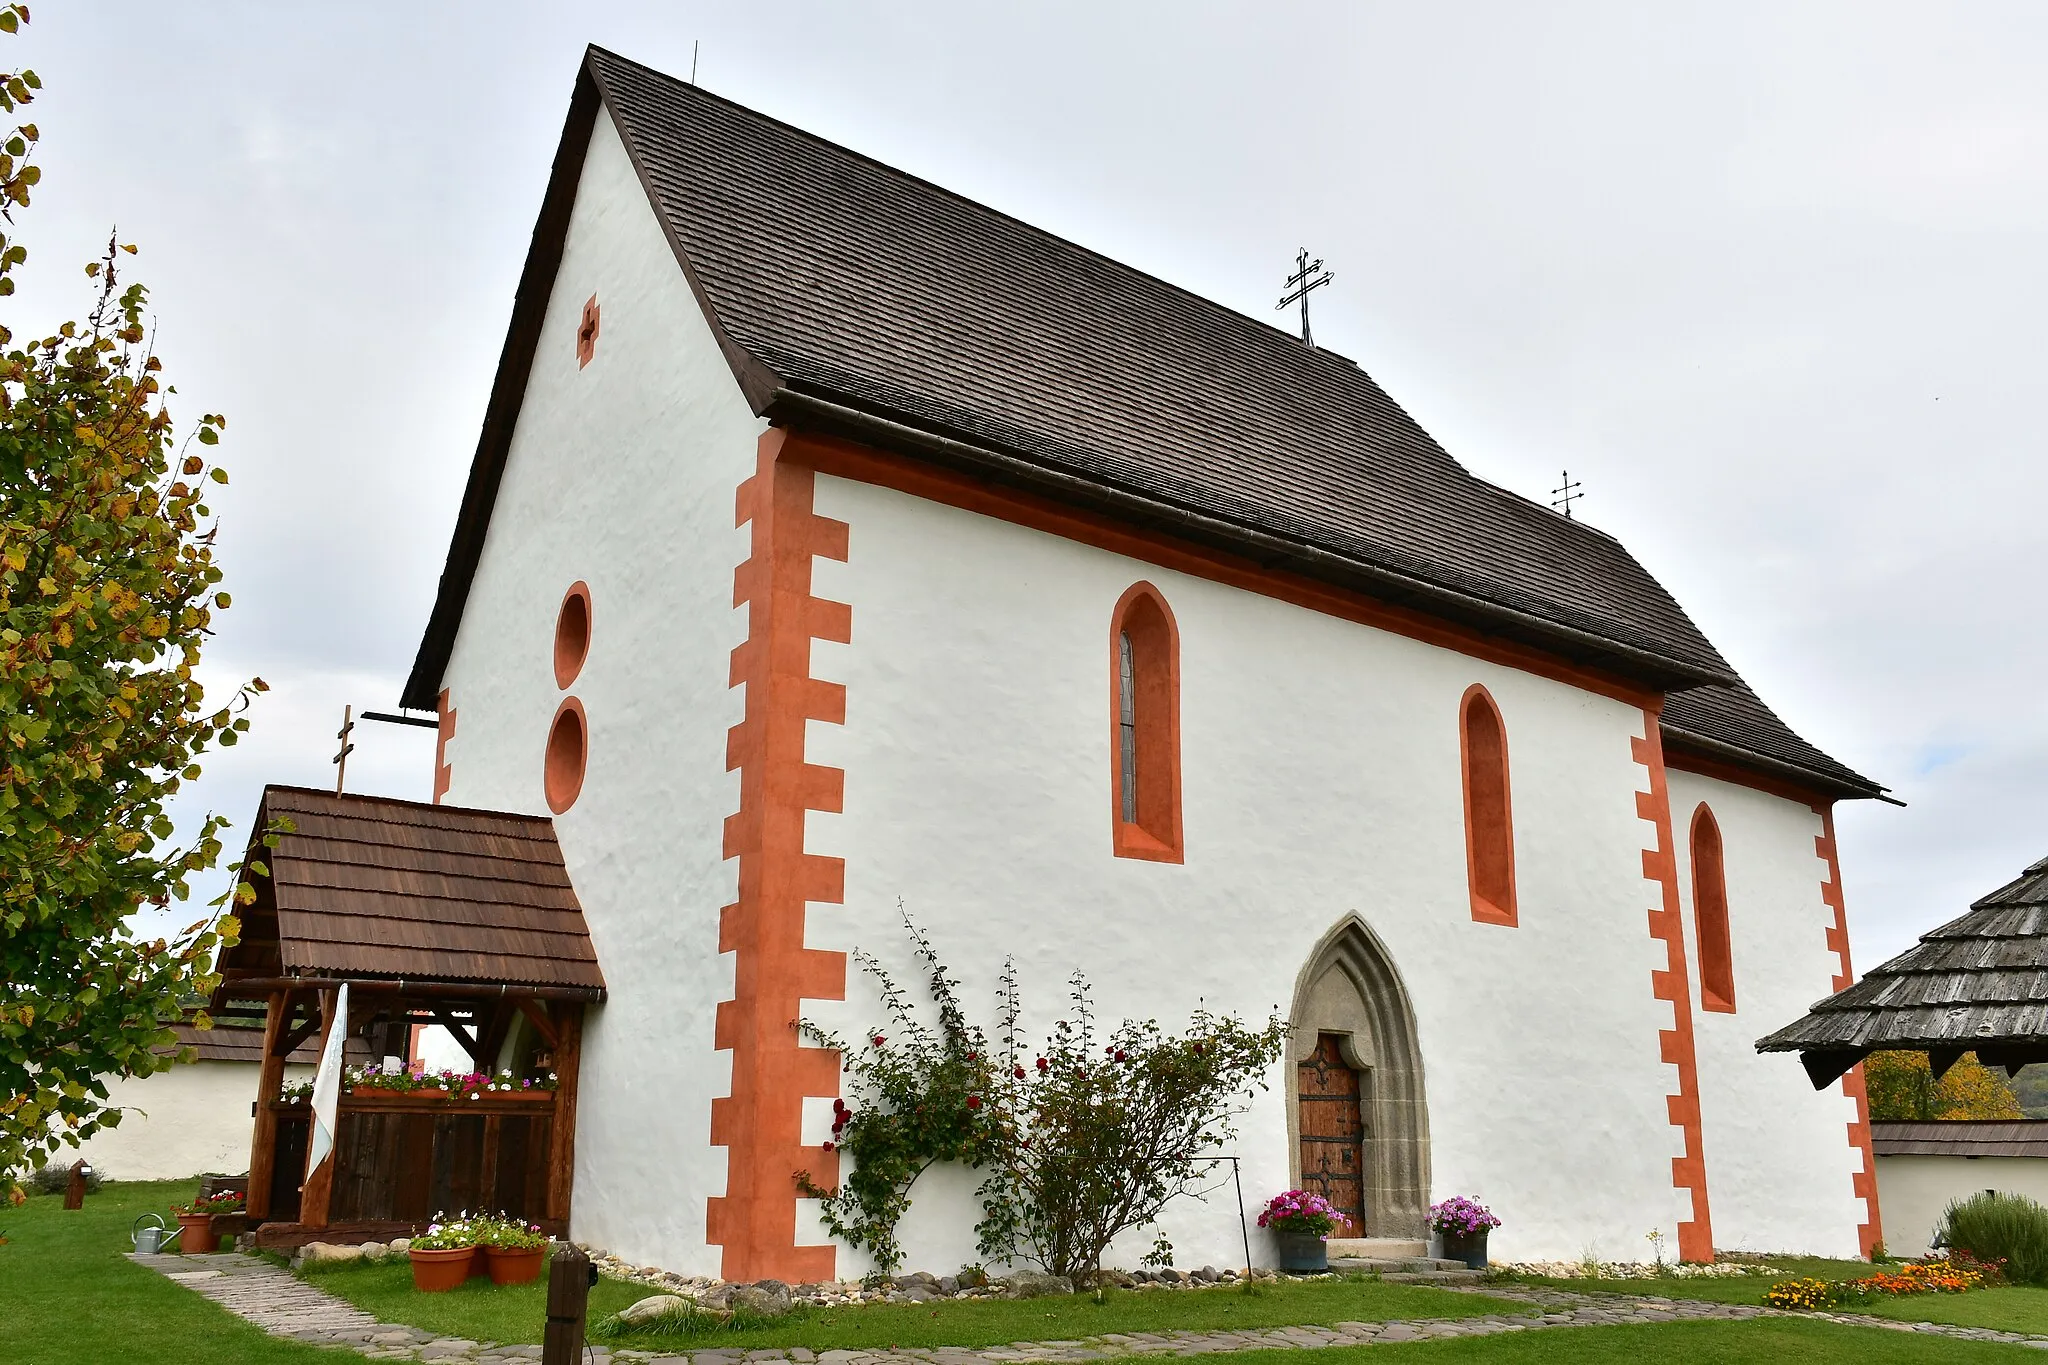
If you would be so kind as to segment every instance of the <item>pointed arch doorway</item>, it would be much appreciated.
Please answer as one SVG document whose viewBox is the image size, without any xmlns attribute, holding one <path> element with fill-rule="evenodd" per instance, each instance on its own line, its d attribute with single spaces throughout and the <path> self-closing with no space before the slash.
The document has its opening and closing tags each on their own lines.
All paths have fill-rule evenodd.
<svg viewBox="0 0 2048 1365">
<path fill-rule="evenodd" d="M 1421 1059 L 1410 998 L 1385 946 L 1354 914 L 1341 921 L 1318 946 L 1298 980 L 1293 1012 L 1290 1125 L 1297 1186 L 1323 1194 L 1355 1221 L 1349 1237 L 1426 1239 L 1430 1171 L 1427 1115 Z"/>
</svg>

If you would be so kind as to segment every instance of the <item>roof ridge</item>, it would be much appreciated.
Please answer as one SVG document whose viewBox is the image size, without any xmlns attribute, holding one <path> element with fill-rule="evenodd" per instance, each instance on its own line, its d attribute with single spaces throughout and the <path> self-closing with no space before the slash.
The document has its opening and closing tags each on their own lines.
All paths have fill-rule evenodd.
<svg viewBox="0 0 2048 1365">
<path fill-rule="evenodd" d="M 1211 298 L 1140 267 L 1131 265 L 1013 214 L 794 123 L 595 43 L 588 43 L 585 52 L 621 64 L 755 120 L 772 125 L 875 168 L 892 177 L 922 186 L 952 201 L 1004 219 L 1038 237 L 1109 266 L 1119 272 L 1141 276 L 1196 303 L 1271 332 L 1306 349 L 1306 354 L 1327 356 L 1342 365 L 1362 372 L 1362 367 L 1349 356 L 1312 343 L 1303 343 L 1289 330 Z"/>
</svg>

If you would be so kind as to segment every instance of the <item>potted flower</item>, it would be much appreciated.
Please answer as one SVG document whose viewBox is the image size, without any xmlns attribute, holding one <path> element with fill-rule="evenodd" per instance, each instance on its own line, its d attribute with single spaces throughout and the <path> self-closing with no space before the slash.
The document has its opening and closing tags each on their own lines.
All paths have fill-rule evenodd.
<svg viewBox="0 0 2048 1365">
<path fill-rule="evenodd" d="M 236 1215 L 244 1213 L 243 1195 L 231 1191 L 208 1197 L 196 1198 L 188 1203 L 173 1206 L 172 1213 L 180 1228 L 180 1234 L 175 1245 L 181 1252 L 210 1253 L 217 1249 L 218 1239 L 214 1229 L 214 1217 Z"/>
<path fill-rule="evenodd" d="M 1271 1198 L 1257 1219 L 1259 1226 L 1272 1230 L 1278 1245 L 1280 1270 L 1301 1273 L 1321 1272 L 1328 1270 L 1327 1239 L 1338 1227 L 1349 1227 L 1349 1221 L 1323 1196 L 1299 1190 L 1289 1190 Z"/>
<path fill-rule="evenodd" d="M 1490 1230 L 1501 1225 L 1501 1220 L 1480 1203 L 1462 1196 L 1456 1196 L 1431 1206 L 1430 1228 L 1441 1236 L 1443 1257 L 1461 1260 L 1471 1269 L 1485 1269 L 1488 1264 L 1487 1242 Z"/>
<path fill-rule="evenodd" d="M 500 1217 L 478 1220 L 478 1244 L 486 1254 L 490 1278 L 495 1285 L 508 1285 L 527 1283 L 538 1277 L 544 1262 L 548 1239 L 536 1225 Z"/>
<path fill-rule="evenodd" d="M 466 1217 L 454 1220 L 436 1219 L 422 1236 L 411 1239 L 408 1252 L 416 1290 L 424 1292 L 443 1292 L 459 1287 L 469 1276 L 478 1243 L 478 1232 L 473 1221 Z"/>
</svg>

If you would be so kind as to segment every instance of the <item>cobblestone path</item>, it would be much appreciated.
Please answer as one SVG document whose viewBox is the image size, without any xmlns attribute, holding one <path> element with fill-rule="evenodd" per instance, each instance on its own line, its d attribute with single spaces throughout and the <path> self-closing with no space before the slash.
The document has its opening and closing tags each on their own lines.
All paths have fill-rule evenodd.
<svg viewBox="0 0 2048 1365">
<path fill-rule="evenodd" d="M 1927 1323 L 1909 1323 L 1857 1314 L 1780 1314 L 1765 1308 L 1612 1293 L 1581 1293 L 1541 1288 L 1488 1286 L 1448 1291 L 1478 1294 L 1522 1305 L 1526 1312 L 1455 1319 L 1423 1319 L 1224 1331 L 1111 1334 L 1083 1339 L 1011 1343 L 1007 1346 L 812 1351 L 804 1348 L 708 1349 L 672 1352 L 611 1350 L 593 1342 L 590 1359 L 602 1362 L 644 1362 L 650 1365 L 987 1365 L 1057 1365 L 1139 1355 L 1195 1356 L 1223 1352 L 1385 1344 L 1558 1328 L 1700 1320 L 1745 1320 L 1766 1316 L 1809 1316 L 1839 1323 L 2048 1349 L 2048 1337 Z M 256 1257 L 233 1254 L 130 1256 L 278 1336 L 353 1350 L 368 1358 L 438 1362 L 448 1365 L 511 1365 L 538 1360 L 541 1347 L 438 1337 L 421 1329 L 379 1322 L 368 1314 Z"/>
</svg>

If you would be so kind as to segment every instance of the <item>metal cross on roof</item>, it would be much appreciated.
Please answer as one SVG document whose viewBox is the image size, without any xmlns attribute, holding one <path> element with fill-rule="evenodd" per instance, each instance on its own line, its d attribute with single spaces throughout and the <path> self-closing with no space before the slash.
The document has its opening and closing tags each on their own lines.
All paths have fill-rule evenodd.
<svg viewBox="0 0 2048 1365">
<path fill-rule="evenodd" d="M 1584 496 L 1580 489 L 1582 484 L 1571 479 L 1568 470 L 1562 472 L 1562 482 L 1560 487 L 1551 490 L 1552 495 L 1551 508 L 1562 511 L 1569 520 L 1573 516 L 1571 506 L 1572 502 Z"/>
<path fill-rule="evenodd" d="M 1278 303 L 1276 311 L 1283 310 L 1298 301 L 1301 313 L 1301 336 L 1304 343 L 1313 346 L 1309 317 L 1309 295 L 1314 289 L 1330 284 L 1335 274 L 1321 270 L 1324 263 L 1321 257 L 1311 262 L 1304 247 L 1297 254 L 1297 269 L 1286 282 L 1290 290 Z"/>
</svg>

